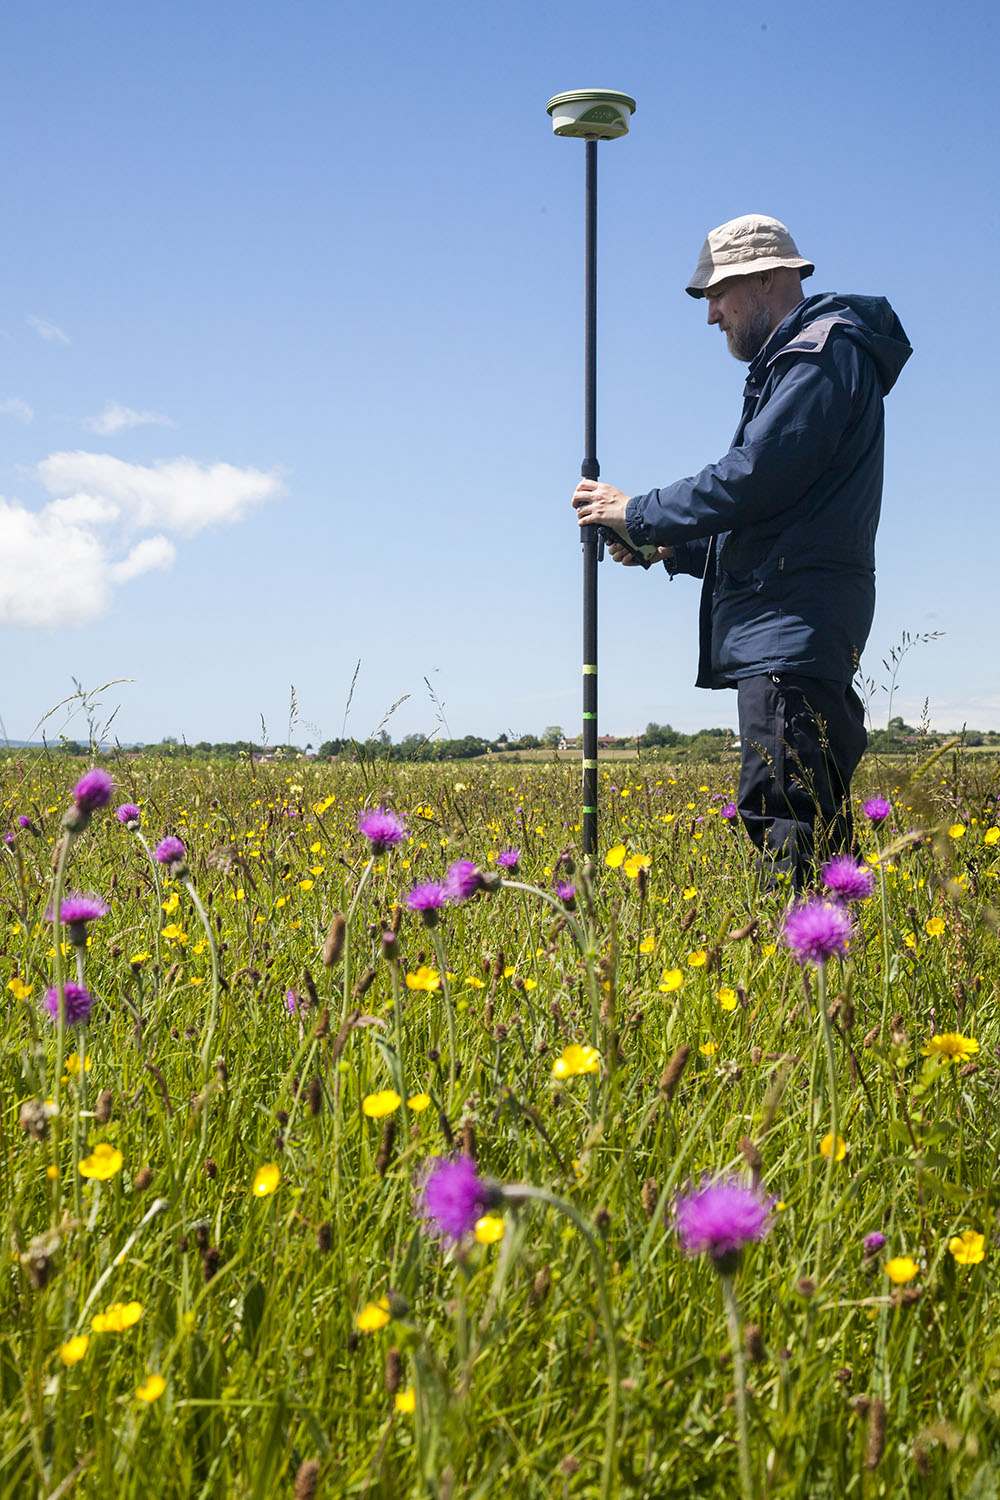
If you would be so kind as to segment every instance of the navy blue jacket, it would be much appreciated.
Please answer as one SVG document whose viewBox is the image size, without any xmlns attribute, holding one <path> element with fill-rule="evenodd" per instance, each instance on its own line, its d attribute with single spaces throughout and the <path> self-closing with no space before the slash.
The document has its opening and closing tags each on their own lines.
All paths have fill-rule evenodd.
<svg viewBox="0 0 1000 1500">
<path fill-rule="evenodd" d="M 676 547 L 676 570 L 702 577 L 698 686 L 729 687 L 742 677 L 783 670 L 850 683 L 868 635 L 874 611 L 874 544 L 881 503 L 883 468 L 883 402 L 912 350 L 900 323 L 886 299 L 856 295 L 823 294 L 806 298 L 779 324 L 749 366 L 742 417 L 729 453 L 694 476 L 628 501 L 626 529 L 635 543 Z"/>
</svg>

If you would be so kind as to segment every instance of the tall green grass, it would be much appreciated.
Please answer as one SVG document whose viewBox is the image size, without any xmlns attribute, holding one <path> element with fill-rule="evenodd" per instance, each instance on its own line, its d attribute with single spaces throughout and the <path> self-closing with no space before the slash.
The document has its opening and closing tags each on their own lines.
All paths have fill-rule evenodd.
<svg viewBox="0 0 1000 1500">
<path fill-rule="evenodd" d="M 50 921 L 54 852 L 77 773 L 65 758 L 5 760 L 6 843 L 0 856 L 3 1126 L 2 1495 L 261 1498 L 285 1495 L 400 1497 L 705 1496 L 739 1493 L 734 1373 L 722 1285 L 707 1263 L 681 1256 L 670 1223 L 675 1194 L 706 1174 L 757 1172 L 778 1203 L 772 1235 L 747 1251 L 735 1282 L 749 1348 L 747 1418 L 754 1490 L 771 1496 L 993 1496 L 1000 1457 L 1000 1341 L 996 1271 L 998 1123 L 997 784 L 984 764 L 947 757 L 899 788 L 868 767 L 864 788 L 893 797 L 893 825 L 859 826 L 860 854 L 881 861 L 848 961 L 827 971 L 834 1068 L 828 1076 L 817 971 L 800 969 L 780 943 L 785 897 L 760 895 L 744 839 L 719 814 L 732 789 L 726 768 L 615 765 L 602 772 L 602 854 L 589 882 L 579 865 L 578 771 L 567 764 L 390 766 L 111 762 L 119 799 L 139 802 L 148 845 L 170 832 L 187 844 L 191 886 L 169 878 L 111 812 L 98 814 L 69 851 L 66 888 L 100 893 L 111 905 L 81 956 L 97 1004 L 57 1070 L 57 1029 L 38 1005 L 56 975 Z M 425 1163 L 464 1148 L 500 1183 L 531 1185 L 561 1202 L 507 1205 L 500 1240 L 446 1248 L 415 1217 Z M 518 882 L 446 910 L 433 933 L 400 906 L 407 890 L 465 856 L 492 872 L 504 848 L 521 849 Z M 371 867 L 357 816 L 386 803 L 407 819 L 410 840 Z M 951 1031 L 979 1042 L 971 1061 L 936 1065 L 922 1054 L 930 1036 Z M 553 1061 L 572 1043 L 597 1046 L 601 1070 L 556 1081 Z M 121 1152 L 122 1168 L 102 1182 L 78 1171 L 100 1142 Z M 830 1165 L 820 1152 L 835 1092 L 846 1158 Z M 344 951 L 329 968 L 321 956 L 332 919 L 352 909 Z M 142 1316 L 123 1330 L 93 1331 L 94 1316 L 136 1301 Z M 948 1242 L 969 1229 L 985 1236 L 981 1263 L 959 1264 Z M 59 1099 L 35 1138 L 18 1123 L 25 1103 Z M 191 894 L 202 903 L 218 950 L 218 1016 L 212 1031 L 213 955 Z M 388 1117 L 368 1118 L 362 1101 L 390 1089 L 403 1101 Z M 455 1055 L 442 990 L 407 986 L 423 966 L 449 987 Z M 912 1257 L 918 1273 L 897 1287 L 883 1269 L 888 1258 Z M 575 914 L 552 902 L 557 877 L 577 885 Z M 389 1321 L 366 1333 L 357 1317 L 385 1298 Z M 382 933 L 398 929 L 399 959 L 386 959 Z M 883 1232 L 886 1249 L 866 1258 L 863 1236 Z M 627 857 L 649 855 L 643 877 Z"/>
</svg>

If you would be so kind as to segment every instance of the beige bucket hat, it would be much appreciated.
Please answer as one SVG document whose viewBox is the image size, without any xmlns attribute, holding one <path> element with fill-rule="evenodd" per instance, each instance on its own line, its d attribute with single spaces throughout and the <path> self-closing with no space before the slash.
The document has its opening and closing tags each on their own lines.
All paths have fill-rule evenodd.
<svg viewBox="0 0 1000 1500">
<path fill-rule="evenodd" d="M 751 214 L 733 219 L 710 232 L 701 249 L 696 269 L 686 290 L 694 298 L 704 297 L 707 289 L 733 276 L 747 275 L 779 267 L 799 269 L 804 277 L 814 273 L 815 265 L 801 256 L 786 226 L 777 219 L 765 215 Z"/>
</svg>

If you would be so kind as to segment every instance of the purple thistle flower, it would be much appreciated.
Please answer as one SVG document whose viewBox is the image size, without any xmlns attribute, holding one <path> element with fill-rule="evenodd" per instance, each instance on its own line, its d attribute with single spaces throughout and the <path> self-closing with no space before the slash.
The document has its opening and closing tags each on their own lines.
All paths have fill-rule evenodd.
<svg viewBox="0 0 1000 1500">
<path fill-rule="evenodd" d="M 746 1186 L 734 1176 L 714 1183 L 707 1181 L 677 1199 L 674 1208 L 674 1223 L 682 1249 L 688 1255 L 708 1254 L 717 1270 L 723 1274 L 732 1274 L 737 1267 L 742 1247 L 747 1243 L 761 1241 L 771 1230 L 774 1198 L 763 1194 L 760 1189 Z"/>
<path fill-rule="evenodd" d="M 874 886 L 874 878 L 870 870 L 854 861 L 850 855 L 841 855 L 835 857 L 822 867 L 821 874 L 825 887 L 837 898 L 845 902 L 865 900 L 871 897 Z"/>
<path fill-rule="evenodd" d="M 93 998 L 88 990 L 82 986 L 72 982 L 66 982 L 63 987 L 64 995 L 66 1024 L 72 1026 L 86 1023 L 90 1016 L 93 1004 Z M 59 1014 L 59 997 L 57 988 L 52 988 L 47 991 L 42 1003 L 53 1021 L 58 1022 Z"/>
<path fill-rule="evenodd" d="M 16 841 L 16 836 L 11 832 L 4 833 L 4 843 L 8 845 L 13 845 Z"/>
<path fill-rule="evenodd" d="M 168 836 L 159 842 L 154 852 L 157 861 L 172 868 L 184 864 L 186 860 L 186 851 L 184 843 L 178 836 Z"/>
<path fill-rule="evenodd" d="M 380 855 L 401 842 L 407 835 L 407 830 L 396 814 L 384 807 L 380 807 L 363 814 L 358 821 L 358 829 L 369 841 L 373 855 Z"/>
<path fill-rule="evenodd" d="M 430 927 L 435 925 L 438 912 L 444 907 L 448 898 L 443 884 L 439 882 L 427 882 L 410 889 L 405 898 L 405 903 L 408 909 L 420 913 L 426 925 Z"/>
<path fill-rule="evenodd" d="M 738 815 L 738 807 L 734 802 L 728 801 L 720 808 L 720 816 L 728 821 L 736 819 Z"/>
<path fill-rule="evenodd" d="M 81 925 L 105 916 L 110 909 L 109 905 L 96 895 L 82 893 L 66 892 L 60 905 L 60 921 L 68 926 Z M 46 920 L 54 921 L 54 908 L 50 905 L 46 913 Z"/>
<path fill-rule="evenodd" d="M 565 903 L 569 903 L 575 899 L 575 886 L 570 882 L 559 880 L 555 886 L 555 892 L 558 898 Z"/>
<path fill-rule="evenodd" d="M 418 1216 L 432 1223 L 435 1232 L 442 1237 L 457 1242 L 474 1229 L 476 1222 L 489 1208 L 497 1206 L 500 1200 L 499 1186 L 477 1175 L 475 1163 L 470 1156 L 463 1154 L 452 1160 L 441 1158 L 433 1159 L 421 1185 Z"/>
<path fill-rule="evenodd" d="M 866 1235 L 863 1239 L 862 1244 L 865 1254 L 870 1256 L 879 1252 L 886 1244 L 886 1237 L 881 1233 L 876 1231 Z"/>
<path fill-rule="evenodd" d="M 141 815 L 139 807 L 133 803 L 123 803 L 117 808 L 115 816 L 118 822 L 124 825 L 136 824 L 140 821 Z"/>
<path fill-rule="evenodd" d="M 446 873 L 444 883 L 444 889 L 447 900 L 454 904 L 467 900 L 481 888 L 481 874 L 474 862 L 467 859 L 460 859 L 452 864 Z"/>
<path fill-rule="evenodd" d="M 298 1007 L 300 1002 L 299 997 L 294 989 L 289 988 L 285 993 L 285 1002 L 290 1016 L 294 1017 L 297 1013 Z"/>
<path fill-rule="evenodd" d="M 887 799 L 877 796 L 867 799 L 863 804 L 862 810 L 873 826 L 877 826 L 890 817 L 892 810 L 892 805 Z"/>
<path fill-rule="evenodd" d="M 93 768 L 78 781 L 73 794 L 77 808 L 82 812 L 89 813 L 106 807 L 110 802 L 114 785 L 113 778 L 103 769 Z"/>
<path fill-rule="evenodd" d="M 24 829 L 32 829 L 33 826 L 31 818 L 25 815 L 19 815 L 17 821 L 20 827 Z"/>
<path fill-rule="evenodd" d="M 786 915 L 782 935 L 783 940 L 799 964 L 821 964 L 834 955 L 842 956 L 846 953 L 848 941 L 853 933 L 853 925 L 849 914 L 841 903 L 813 899 L 790 909 Z"/>
<path fill-rule="evenodd" d="M 500 852 L 496 861 L 500 867 L 512 874 L 516 874 L 519 868 L 520 850 L 515 848 L 509 848 Z"/>
</svg>

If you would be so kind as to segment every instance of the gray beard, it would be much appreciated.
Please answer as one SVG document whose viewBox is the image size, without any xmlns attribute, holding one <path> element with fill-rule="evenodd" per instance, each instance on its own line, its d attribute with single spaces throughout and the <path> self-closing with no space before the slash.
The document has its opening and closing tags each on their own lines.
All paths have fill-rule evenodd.
<svg viewBox="0 0 1000 1500">
<path fill-rule="evenodd" d="M 756 302 L 753 306 L 745 322 L 741 326 L 729 329 L 726 334 L 729 351 L 738 361 L 750 363 L 763 347 L 772 330 L 770 314 L 766 306 L 761 302 Z"/>
</svg>

